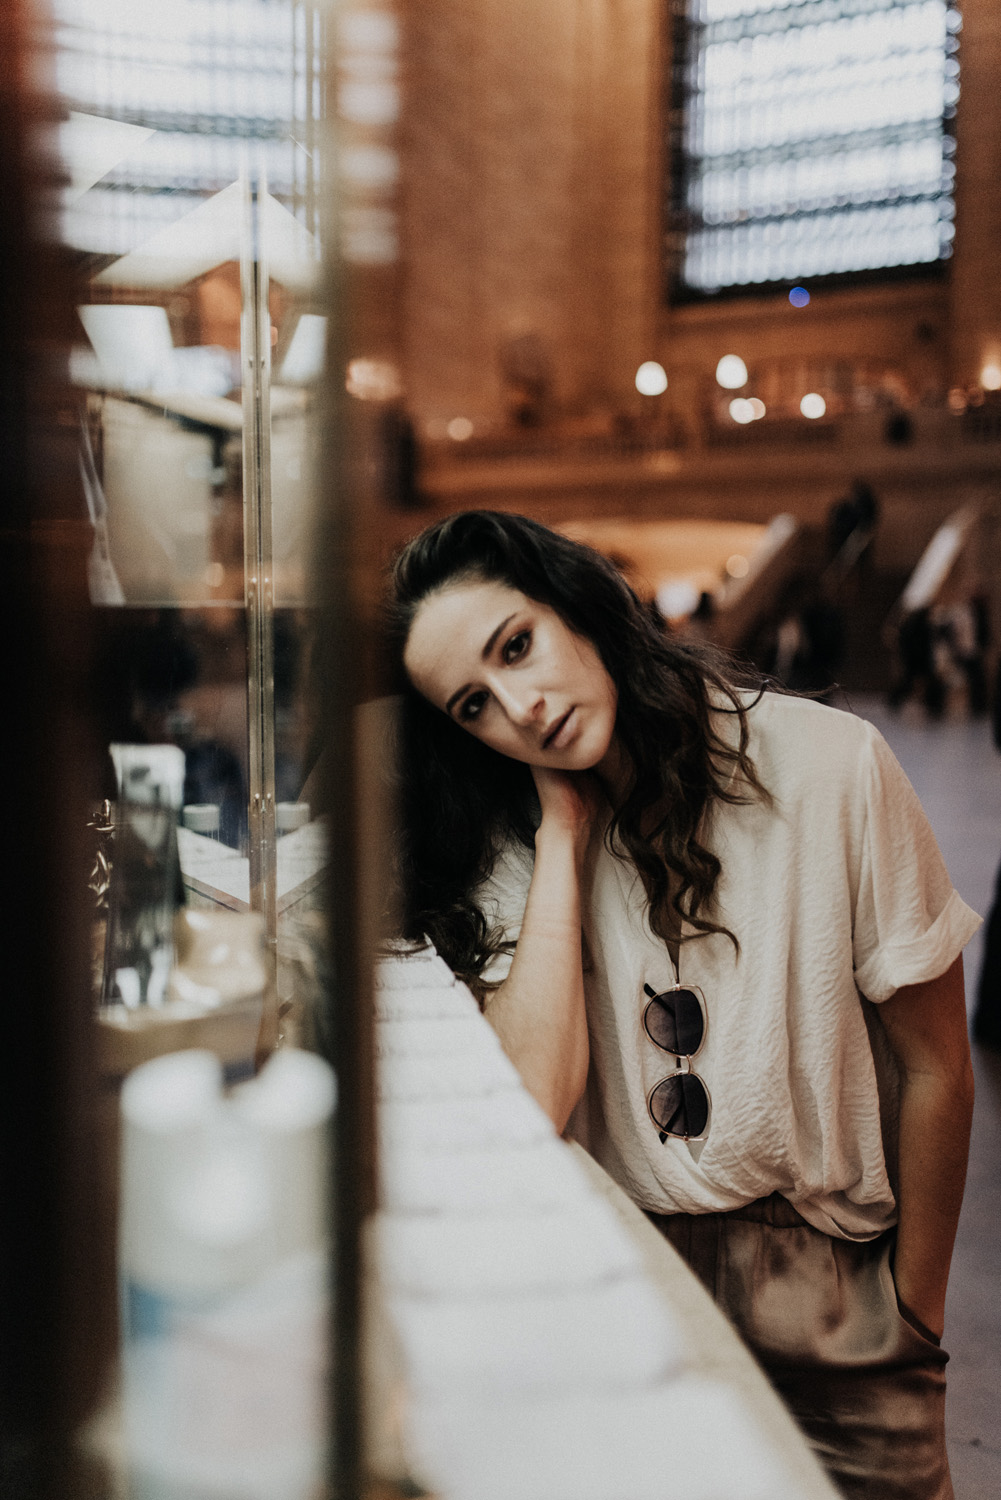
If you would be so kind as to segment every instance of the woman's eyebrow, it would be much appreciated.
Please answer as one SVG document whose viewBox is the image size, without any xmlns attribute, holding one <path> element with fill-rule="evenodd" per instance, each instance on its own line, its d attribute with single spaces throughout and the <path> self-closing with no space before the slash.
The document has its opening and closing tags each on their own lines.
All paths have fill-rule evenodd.
<svg viewBox="0 0 1001 1500">
<path fill-rule="evenodd" d="M 492 633 L 486 642 L 481 653 L 481 658 L 484 662 L 487 661 L 499 636 L 515 617 L 516 612 L 512 612 L 509 616 L 500 623 Z"/>
<path fill-rule="evenodd" d="M 481 658 L 484 662 L 488 659 L 499 636 L 515 617 L 517 612 L 513 612 L 499 623 L 487 640 L 482 650 Z M 445 706 L 445 713 L 450 714 L 457 703 L 469 689 L 470 684 L 468 683 L 461 687 L 450 697 Z"/>
</svg>

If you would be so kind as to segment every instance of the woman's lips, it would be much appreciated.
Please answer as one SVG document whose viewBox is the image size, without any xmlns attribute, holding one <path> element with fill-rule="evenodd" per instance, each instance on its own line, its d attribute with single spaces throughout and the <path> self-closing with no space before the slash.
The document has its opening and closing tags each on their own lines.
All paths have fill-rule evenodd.
<svg viewBox="0 0 1001 1500">
<path fill-rule="evenodd" d="M 564 747 L 568 737 L 572 733 L 571 722 L 574 716 L 575 711 L 572 707 L 566 714 L 559 719 L 554 727 L 547 735 L 543 743 L 545 749 L 559 749 Z"/>
</svg>

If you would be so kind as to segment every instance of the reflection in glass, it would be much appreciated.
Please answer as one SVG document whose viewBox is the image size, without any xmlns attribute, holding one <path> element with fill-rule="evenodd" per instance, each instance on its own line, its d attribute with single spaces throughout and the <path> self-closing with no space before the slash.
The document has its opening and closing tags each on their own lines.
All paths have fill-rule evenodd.
<svg viewBox="0 0 1001 1500">
<path fill-rule="evenodd" d="M 117 0 L 55 0 L 56 77 L 66 114 L 58 132 L 65 177 L 60 208 L 61 235 L 78 268 L 78 341 L 70 356 L 70 377 L 78 392 L 81 498 L 93 530 L 88 586 L 99 616 L 106 741 L 178 745 L 186 760 L 178 843 L 188 901 L 262 911 L 274 960 L 281 915 L 286 929 L 314 906 L 326 850 L 303 790 L 316 752 L 307 702 L 316 635 L 309 587 L 316 467 L 315 394 L 323 371 L 327 321 L 321 298 L 317 183 L 322 12 L 296 0 L 169 0 L 141 12 Z M 285 822 L 278 847 L 277 804 L 294 805 Z"/>
</svg>

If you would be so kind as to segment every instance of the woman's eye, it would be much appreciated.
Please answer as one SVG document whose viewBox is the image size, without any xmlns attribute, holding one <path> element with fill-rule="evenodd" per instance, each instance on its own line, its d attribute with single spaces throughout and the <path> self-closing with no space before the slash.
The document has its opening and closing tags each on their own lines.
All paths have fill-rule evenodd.
<svg viewBox="0 0 1001 1500">
<path fill-rule="evenodd" d="M 506 663 L 510 663 L 519 659 L 527 651 L 531 638 L 531 631 L 525 630 L 511 637 L 504 647 L 503 658 Z"/>
<path fill-rule="evenodd" d="M 467 723 L 477 718 L 485 703 L 488 695 L 484 692 L 478 692 L 472 694 L 464 700 L 459 710 L 458 717 L 461 722 Z"/>
</svg>

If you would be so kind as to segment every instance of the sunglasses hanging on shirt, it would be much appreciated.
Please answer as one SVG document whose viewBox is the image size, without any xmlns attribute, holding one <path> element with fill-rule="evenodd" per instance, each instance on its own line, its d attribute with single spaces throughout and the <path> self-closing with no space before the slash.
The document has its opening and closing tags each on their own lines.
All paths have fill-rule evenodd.
<svg viewBox="0 0 1001 1500">
<path fill-rule="evenodd" d="M 644 984 L 644 993 L 650 998 L 642 1016 L 644 1028 L 651 1041 L 659 1048 L 687 1065 L 666 1076 L 650 1091 L 647 1102 L 648 1111 L 659 1132 L 662 1144 L 669 1137 L 689 1141 L 704 1140 L 708 1132 L 711 1115 L 711 1100 L 705 1081 L 693 1070 L 692 1061 L 704 1046 L 707 1028 L 707 1013 L 703 993 L 694 986 L 679 984 L 659 992 Z"/>
</svg>

